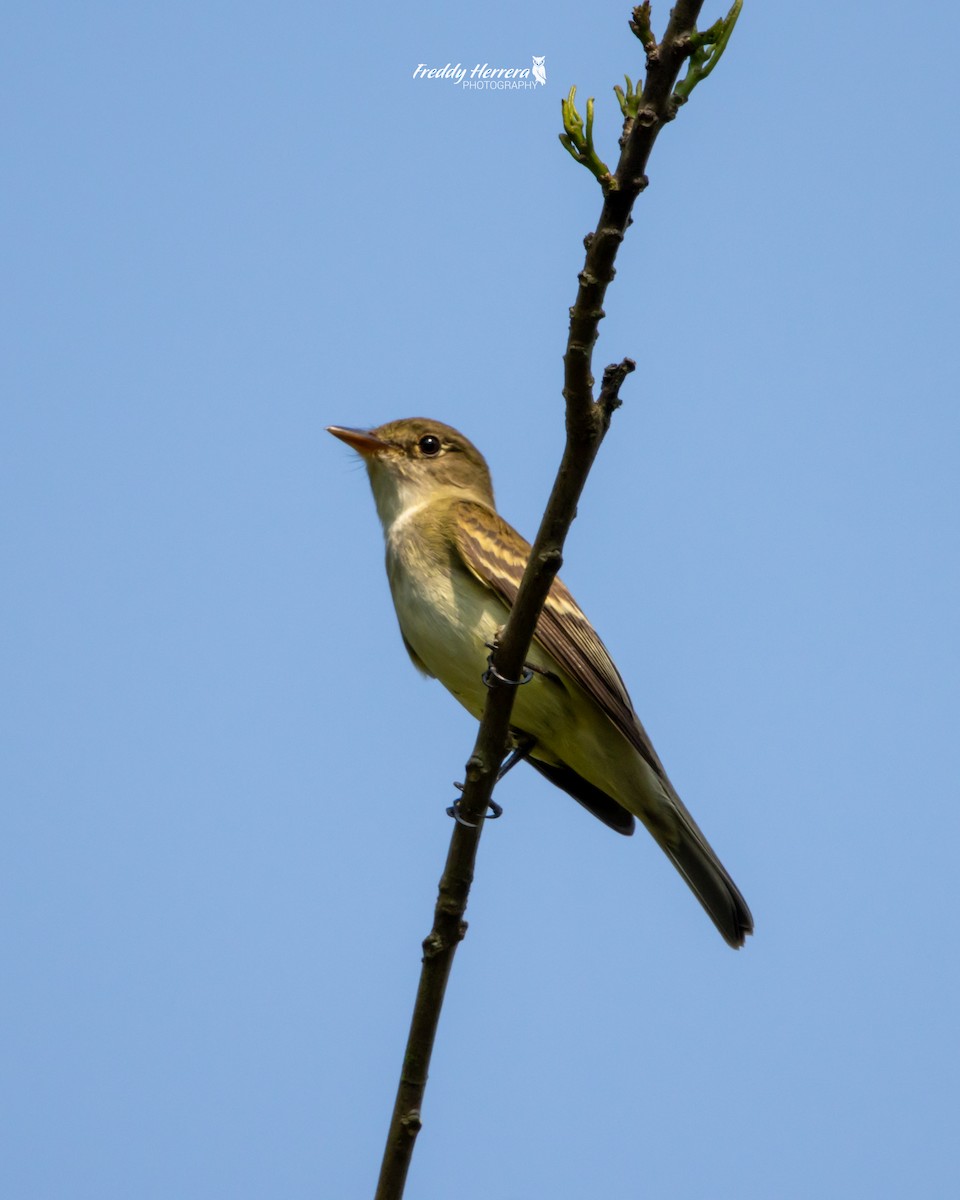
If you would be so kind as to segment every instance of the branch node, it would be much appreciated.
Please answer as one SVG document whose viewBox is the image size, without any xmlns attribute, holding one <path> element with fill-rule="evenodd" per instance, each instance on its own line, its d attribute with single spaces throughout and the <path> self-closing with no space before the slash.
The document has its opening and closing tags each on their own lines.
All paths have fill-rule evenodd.
<svg viewBox="0 0 960 1200">
<path fill-rule="evenodd" d="M 685 32 L 678 36 L 675 40 L 673 44 L 674 49 L 678 52 L 680 57 L 684 59 L 690 57 L 693 53 L 697 44 L 693 35 L 689 32 Z"/>
<path fill-rule="evenodd" d="M 484 770 L 485 765 L 482 759 L 477 755 L 473 753 L 466 763 L 465 770 L 468 782 L 476 780 L 480 778 Z"/>
<path fill-rule="evenodd" d="M 618 244 L 623 241 L 624 235 L 624 231 L 610 225 L 605 225 L 598 230 L 595 236 L 599 239 L 614 239 Z"/>
<path fill-rule="evenodd" d="M 426 962 L 443 952 L 445 945 L 444 939 L 435 930 L 425 938 L 422 944 L 423 954 L 422 961 Z"/>
<path fill-rule="evenodd" d="M 422 1120 L 419 1110 L 413 1109 L 400 1118 L 399 1124 L 404 1133 L 412 1139 L 416 1137 L 422 1127 Z"/>
</svg>

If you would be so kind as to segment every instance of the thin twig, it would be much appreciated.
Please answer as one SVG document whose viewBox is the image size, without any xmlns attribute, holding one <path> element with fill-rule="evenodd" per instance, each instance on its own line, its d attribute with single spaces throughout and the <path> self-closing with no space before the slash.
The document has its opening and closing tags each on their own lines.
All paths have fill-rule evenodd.
<svg viewBox="0 0 960 1200">
<path fill-rule="evenodd" d="M 677 114 L 673 93 L 682 63 L 688 57 L 702 0 L 677 0 L 660 46 L 646 45 L 647 76 L 635 117 L 623 143 L 614 183 L 605 189 L 603 207 L 596 231 L 585 239 L 586 255 L 575 304 L 572 309 L 564 364 L 567 439 L 560 467 L 515 601 L 492 660 L 498 672 L 507 679 L 519 679 L 541 609 L 562 561 L 563 546 L 587 477 L 619 399 L 619 388 L 635 365 L 629 358 L 606 369 L 597 401 L 593 394 L 592 360 L 605 293 L 614 275 L 614 260 L 630 220 L 633 203 L 646 185 L 645 167 L 659 130 Z M 421 977 L 375 1200 L 400 1200 L 421 1120 L 420 1112 L 441 1006 L 455 951 L 467 928 L 464 918 L 484 818 L 508 742 L 510 719 L 516 687 L 491 687 L 473 751 L 466 765 L 466 780 L 459 807 L 463 819 L 476 825 L 455 824 L 439 889 L 433 928 L 425 941 Z"/>
</svg>

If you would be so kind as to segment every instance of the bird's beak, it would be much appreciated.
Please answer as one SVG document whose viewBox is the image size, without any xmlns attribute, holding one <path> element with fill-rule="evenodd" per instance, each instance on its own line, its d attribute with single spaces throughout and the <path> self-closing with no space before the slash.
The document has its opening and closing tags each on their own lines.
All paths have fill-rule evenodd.
<svg viewBox="0 0 960 1200">
<path fill-rule="evenodd" d="M 344 427 L 330 426 L 326 430 L 347 444 L 365 458 L 376 456 L 388 449 L 389 444 L 368 431 Z"/>
</svg>

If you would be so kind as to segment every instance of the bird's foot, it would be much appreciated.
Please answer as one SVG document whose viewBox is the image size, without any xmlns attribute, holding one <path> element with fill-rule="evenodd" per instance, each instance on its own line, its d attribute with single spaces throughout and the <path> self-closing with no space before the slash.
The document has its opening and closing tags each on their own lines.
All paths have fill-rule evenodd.
<svg viewBox="0 0 960 1200">
<path fill-rule="evenodd" d="M 519 762 L 526 758 L 535 744 L 536 739 L 518 731 L 512 731 L 515 747 L 505 759 L 497 775 L 495 782 L 500 782 L 507 773 Z M 459 810 L 460 798 L 446 809 L 446 813 L 460 824 L 468 828 L 476 828 L 476 824 L 465 820 Z M 486 820 L 498 819 L 503 813 L 503 807 L 490 798 Z M 465 785 L 459 781 L 453 784 L 461 793 Z"/>
<path fill-rule="evenodd" d="M 476 828 L 479 822 L 469 822 L 460 814 L 460 797 L 453 804 L 446 809 L 446 814 L 456 820 L 457 823 L 467 828 Z M 503 807 L 491 799 L 488 803 L 488 811 L 485 819 L 490 820 L 497 819 L 502 816 Z M 455 782 L 454 786 L 461 791 L 465 788 L 463 783 Z"/>
</svg>

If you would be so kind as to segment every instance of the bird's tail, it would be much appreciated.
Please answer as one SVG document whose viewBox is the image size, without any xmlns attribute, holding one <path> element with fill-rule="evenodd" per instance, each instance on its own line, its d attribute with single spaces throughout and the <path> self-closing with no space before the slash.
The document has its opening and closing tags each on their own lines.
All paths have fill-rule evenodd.
<svg viewBox="0 0 960 1200">
<path fill-rule="evenodd" d="M 671 798 L 678 818 L 669 834 L 661 827 L 651 829 L 652 834 L 685 880 L 727 943 L 734 948 L 742 948 L 746 936 L 753 933 L 753 918 L 744 898 L 697 825 L 675 793 Z"/>
</svg>

